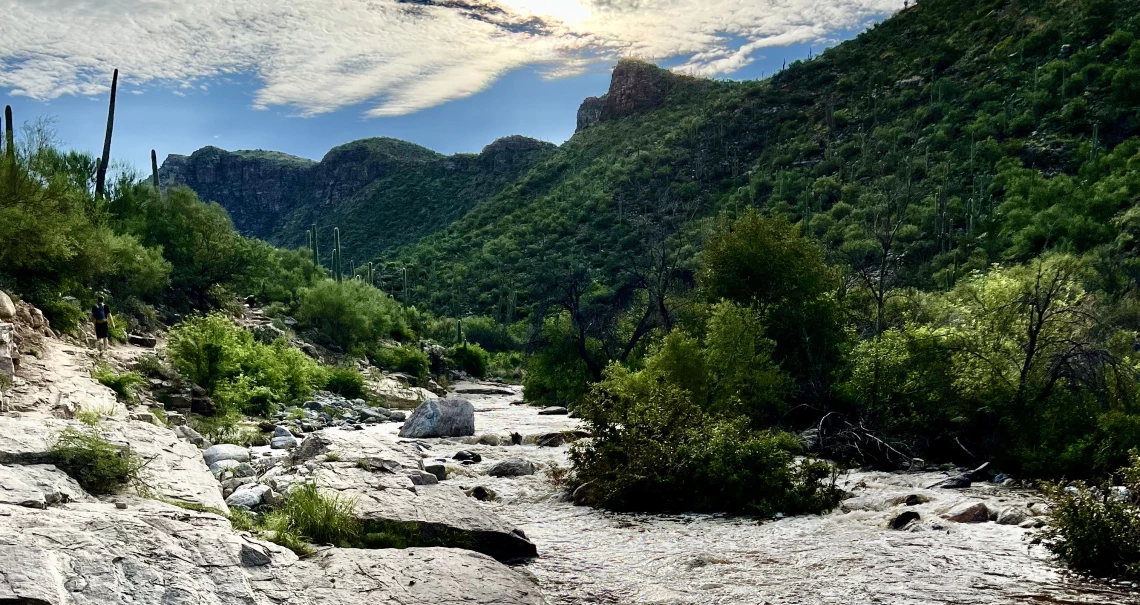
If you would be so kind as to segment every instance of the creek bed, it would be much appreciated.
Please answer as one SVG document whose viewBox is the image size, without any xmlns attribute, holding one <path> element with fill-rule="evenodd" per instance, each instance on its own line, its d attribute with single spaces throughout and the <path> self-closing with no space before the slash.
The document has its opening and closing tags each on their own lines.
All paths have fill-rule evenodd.
<svg viewBox="0 0 1140 605">
<path fill-rule="evenodd" d="M 518 568 L 534 577 L 551 604 L 729 604 L 752 605 L 881 603 L 885 605 L 1047 603 L 1140 604 L 1140 594 L 1127 587 L 1111 587 L 1074 578 L 1055 562 L 1043 546 L 1032 544 L 1033 530 L 994 523 L 954 523 L 940 516 L 961 502 L 983 502 L 993 511 L 1042 501 L 1036 492 L 983 484 L 959 491 L 928 487 L 947 476 L 941 473 L 848 473 L 840 484 L 855 497 L 828 515 L 795 517 L 765 522 L 742 516 L 620 514 L 573 506 L 546 478 L 548 468 L 568 466 L 568 447 L 470 445 L 454 439 L 428 439 L 433 455 L 448 459 L 460 449 L 479 453 L 483 462 L 468 467 L 450 463 L 448 483 L 467 488 L 479 485 L 493 489 L 500 497 L 492 506 L 507 520 L 520 527 L 537 546 L 541 555 Z M 578 428 L 577 421 L 566 416 L 539 416 L 536 408 L 510 404 L 522 398 L 515 387 L 512 394 L 457 394 L 475 404 L 477 434 L 505 435 L 513 431 L 529 436 Z M 496 479 L 485 474 L 494 463 L 508 458 L 525 458 L 540 467 L 535 476 Z M 922 519 L 903 530 L 888 530 L 887 523 L 902 510 L 916 510 Z M 909 507 L 896 503 L 913 493 L 931 501 Z M 398 424 L 370 428 L 395 434 Z M 457 384 L 457 390 L 476 388 L 469 384 Z"/>
</svg>

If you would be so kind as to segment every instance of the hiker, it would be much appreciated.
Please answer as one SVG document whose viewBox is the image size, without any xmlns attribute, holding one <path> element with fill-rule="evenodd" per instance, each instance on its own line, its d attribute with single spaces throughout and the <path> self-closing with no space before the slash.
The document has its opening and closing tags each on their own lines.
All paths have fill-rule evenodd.
<svg viewBox="0 0 1140 605">
<path fill-rule="evenodd" d="M 99 296 L 97 304 L 92 310 L 92 318 L 95 326 L 95 330 L 97 341 L 97 348 L 102 351 L 110 347 L 109 338 L 109 328 L 114 326 L 114 320 L 106 304 L 103 296 Z"/>
</svg>

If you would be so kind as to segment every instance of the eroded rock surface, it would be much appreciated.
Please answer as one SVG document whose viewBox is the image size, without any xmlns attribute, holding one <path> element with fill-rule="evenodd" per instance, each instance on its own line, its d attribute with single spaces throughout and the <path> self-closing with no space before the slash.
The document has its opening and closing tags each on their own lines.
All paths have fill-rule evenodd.
<svg viewBox="0 0 1140 605">
<path fill-rule="evenodd" d="M 440 437 L 459 437 L 475 435 L 474 408 L 471 403 L 463 399 L 432 399 L 425 402 L 414 410 L 400 431 L 400 437 L 417 438 Z"/>
<path fill-rule="evenodd" d="M 486 556 L 468 551 L 438 548 L 395 550 L 326 550 L 307 560 L 300 560 L 290 550 L 232 531 L 227 520 L 219 516 L 188 511 L 154 502 L 137 500 L 123 511 L 108 503 L 75 504 L 43 511 L 0 505 L 0 603 L 35 605 L 93 605 L 131 603 L 138 605 L 180 605 L 184 604 L 267 605 L 285 603 L 300 605 L 359 605 L 390 602 L 405 605 L 540 605 L 546 602 L 530 580 Z"/>
<path fill-rule="evenodd" d="M 128 447 L 146 463 L 141 471 L 142 482 L 158 497 L 209 507 L 224 512 L 228 511 L 222 496 L 221 490 L 203 461 L 201 452 L 187 441 L 180 439 L 172 430 L 137 421 L 104 420 L 98 427 L 108 441 Z M 76 421 L 28 418 L 4 418 L 0 423 L 0 464 L 21 465 L 52 463 L 51 448 L 58 434 L 69 426 L 87 430 L 86 426 Z"/>
</svg>

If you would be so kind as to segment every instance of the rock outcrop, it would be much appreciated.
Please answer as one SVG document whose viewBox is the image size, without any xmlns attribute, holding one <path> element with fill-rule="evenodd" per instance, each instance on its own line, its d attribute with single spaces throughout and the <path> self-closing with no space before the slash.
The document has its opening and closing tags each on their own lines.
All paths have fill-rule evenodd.
<svg viewBox="0 0 1140 605">
<path fill-rule="evenodd" d="M 608 92 L 604 96 L 587 98 L 581 105 L 577 115 L 577 130 L 581 131 L 599 122 L 619 119 L 648 112 L 661 107 L 666 103 L 671 93 L 683 86 L 692 86 L 701 84 L 697 79 L 675 74 L 652 64 L 637 60 L 628 59 L 620 61 L 613 71 Z"/>
<path fill-rule="evenodd" d="M 109 503 L 74 504 L 42 510 L 0 505 L 4 520 L 0 525 L 0 603 L 35 605 L 107 605 L 128 602 L 140 605 L 164 605 L 196 603 L 266 605 L 285 602 L 294 605 L 362 605 L 374 603 L 399 603 L 406 605 L 542 605 L 545 601 L 532 582 L 491 558 L 471 551 L 440 548 L 373 550 L 326 549 L 310 559 L 300 560 L 290 550 L 231 531 L 229 522 L 219 516 L 188 511 L 151 501 L 131 500 L 124 511 Z"/>
<path fill-rule="evenodd" d="M 214 509 L 224 512 L 228 511 L 219 486 L 203 461 L 201 452 L 187 441 L 182 440 L 171 430 L 143 422 L 104 420 L 98 428 L 108 441 L 128 448 L 145 462 L 141 472 L 141 480 L 155 496 L 171 500 Z M 61 420 L 21 418 L 5 418 L 0 424 L 0 464 L 16 465 L 49 464 L 53 462 L 51 448 L 57 435 L 68 427 L 86 428 L 81 422 Z"/>
</svg>

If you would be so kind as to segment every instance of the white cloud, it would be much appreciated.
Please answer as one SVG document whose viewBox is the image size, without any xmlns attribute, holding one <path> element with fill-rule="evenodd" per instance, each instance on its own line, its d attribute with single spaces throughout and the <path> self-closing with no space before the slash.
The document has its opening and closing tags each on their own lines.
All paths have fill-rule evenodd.
<svg viewBox="0 0 1140 605">
<path fill-rule="evenodd" d="M 549 79 L 580 74 L 593 63 L 630 55 L 656 61 L 680 56 L 687 60 L 680 70 L 712 76 L 728 75 L 750 63 L 761 48 L 818 40 L 902 8 L 902 0 L 241 0 L 0 0 L 0 11 L 9 27 L 0 27 L 0 88 L 41 100 L 106 92 L 114 68 L 132 85 L 154 82 L 173 88 L 205 87 L 210 77 L 252 72 L 261 82 L 254 99 L 254 107 L 287 107 L 307 116 L 364 103 L 367 116 L 401 115 L 474 94 L 511 69 L 536 64 Z"/>
</svg>

